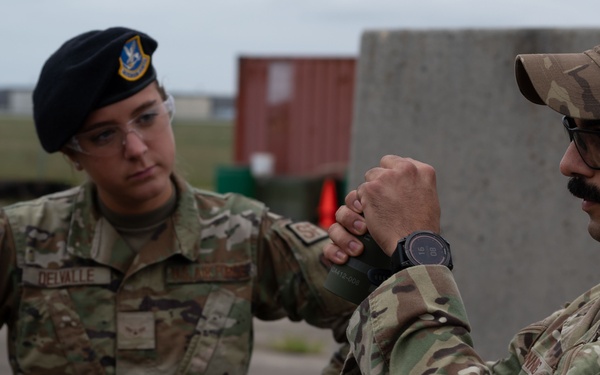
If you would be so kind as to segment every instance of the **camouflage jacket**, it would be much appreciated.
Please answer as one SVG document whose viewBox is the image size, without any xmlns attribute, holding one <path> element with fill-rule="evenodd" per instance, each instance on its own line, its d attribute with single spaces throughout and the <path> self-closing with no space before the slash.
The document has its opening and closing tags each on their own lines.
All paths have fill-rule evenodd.
<svg viewBox="0 0 600 375">
<path fill-rule="evenodd" d="M 176 211 L 137 254 L 130 249 L 112 226 L 94 210 L 92 185 L 88 184 L 32 201 L 10 205 L 0 212 L 0 325 L 8 324 L 9 357 L 13 371 L 20 374 L 246 374 L 252 349 L 252 317 L 269 320 L 287 317 L 295 321 L 303 319 L 315 326 L 332 329 L 337 342 L 344 342 L 347 321 L 355 306 L 346 303 L 321 288 L 328 270 L 321 261 L 322 246 L 327 238 L 326 232 L 309 223 L 294 223 L 271 214 L 261 203 L 238 195 L 220 195 L 193 188 L 178 180 L 178 203 Z M 339 373 L 344 354 L 343 345 L 323 373 Z"/>
<path fill-rule="evenodd" d="M 504 359 L 494 362 L 484 362 L 474 350 L 470 334 L 470 327 L 460 295 L 451 273 L 445 266 L 417 266 L 399 272 L 385 282 L 364 301 L 352 316 L 347 332 L 351 345 L 350 360 L 346 362 L 346 372 L 357 363 L 363 373 L 372 375 L 383 374 L 503 374 L 545 374 L 600 374 L 600 286 L 595 287 L 544 320 L 526 327 L 515 335 L 509 346 L 509 355 Z"/>
</svg>

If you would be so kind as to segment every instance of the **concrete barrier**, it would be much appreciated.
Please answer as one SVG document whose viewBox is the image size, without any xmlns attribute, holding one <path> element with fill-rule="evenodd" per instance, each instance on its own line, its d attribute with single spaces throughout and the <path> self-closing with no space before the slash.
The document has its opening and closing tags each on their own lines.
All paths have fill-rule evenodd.
<svg viewBox="0 0 600 375">
<path fill-rule="evenodd" d="M 451 244 L 455 261 L 455 274 L 471 319 L 476 348 L 485 359 L 497 359 L 506 355 L 509 340 L 523 326 L 541 319 L 598 282 L 597 265 L 600 258 L 600 247 L 587 233 L 587 215 L 581 211 L 579 202 L 566 191 L 567 179 L 559 174 L 558 164 L 569 142 L 560 122 L 560 116 L 547 108 L 529 103 L 519 92 L 514 79 L 514 58 L 519 53 L 557 52 L 580 52 L 600 43 L 600 29 L 557 29 L 501 30 L 413 30 L 367 31 L 362 36 L 356 88 L 349 180 L 348 187 L 357 186 L 363 179 L 364 171 L 377 164 L 381 156 L 388 153 L 413 157 L 436 166 L 442 213 L 443 234 Z"/>
</svg>

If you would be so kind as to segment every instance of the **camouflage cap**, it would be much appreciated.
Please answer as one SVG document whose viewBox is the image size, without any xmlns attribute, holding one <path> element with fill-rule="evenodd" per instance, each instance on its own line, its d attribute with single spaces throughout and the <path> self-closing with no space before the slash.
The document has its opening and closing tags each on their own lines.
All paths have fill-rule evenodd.
<svg viewBox="0 0 600 375">
<path fill-rule="evenodd" d="M 521 93 L 530 101 L 536 104 L 545 105 L 564 115 L 589 120 L 600 119 L 600 45 L 581 53 L 541 54 L 521 54 L 516 57 L 515 68 L 516 79 Z"/>
</svg>

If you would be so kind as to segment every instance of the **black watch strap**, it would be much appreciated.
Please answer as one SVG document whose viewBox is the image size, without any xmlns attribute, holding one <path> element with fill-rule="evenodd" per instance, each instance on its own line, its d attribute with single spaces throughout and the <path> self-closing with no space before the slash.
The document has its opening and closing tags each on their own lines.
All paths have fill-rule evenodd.
<svg viewBox="0 0 600 375">
<path fill-rule="evenodd" d="M 399 243 L 406 240 L 406 237 L 399 241 L 396 248 L 391 257 L 391 266 L 392 272 L 396 273 L 397 272 L 410 266 L 411 265 L 403 266 L 401 263 L 400 256 L 400 252 L 404 250 L 403 249 L 402 247 L 404 246 Z"/>
</svg>

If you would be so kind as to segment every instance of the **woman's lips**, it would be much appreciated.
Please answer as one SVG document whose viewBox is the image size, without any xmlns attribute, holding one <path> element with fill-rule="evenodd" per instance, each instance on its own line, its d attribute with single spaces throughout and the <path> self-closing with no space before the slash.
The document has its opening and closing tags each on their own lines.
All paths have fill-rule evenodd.
<svg viewBox="0 0 600 375">
<path fill-rule="evenodd" d="M 128 179 L 132 179 L 136 180 L 143 179 L 147 178 L 153 175 L 154 170 L 155 166 L 152 166 L 136 172 L 130 175 L 129 175 Z"/>
</svg>

